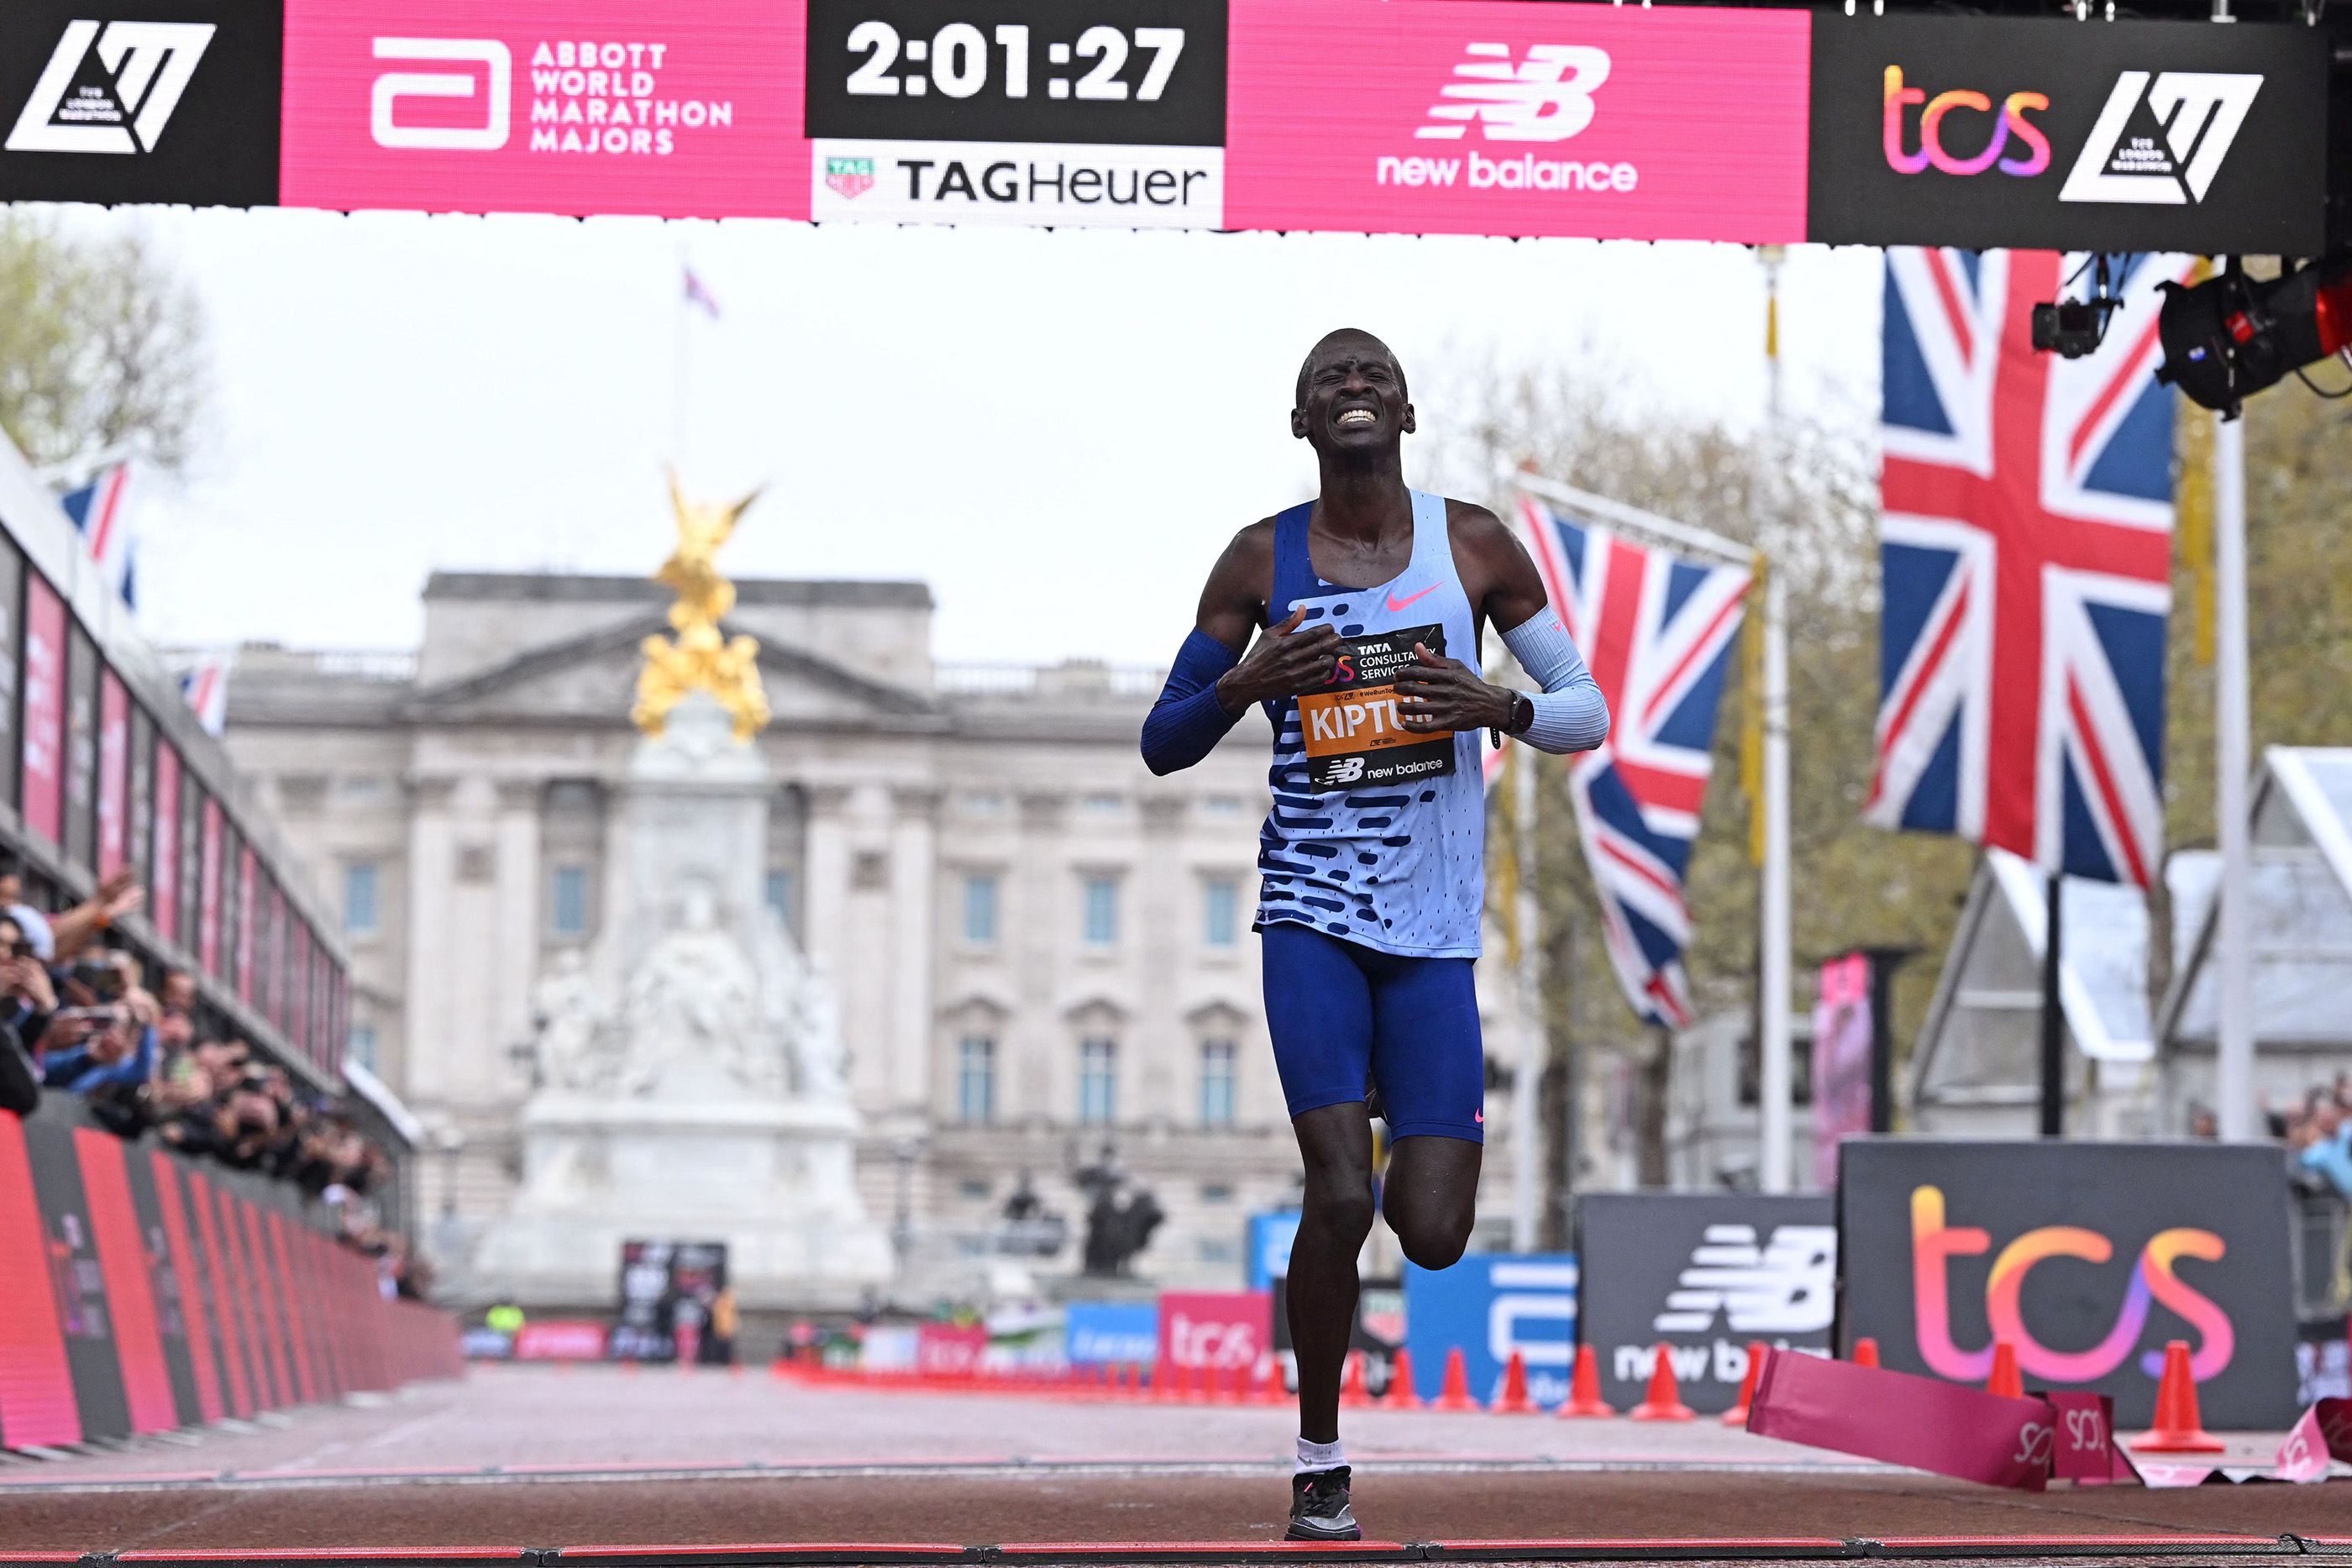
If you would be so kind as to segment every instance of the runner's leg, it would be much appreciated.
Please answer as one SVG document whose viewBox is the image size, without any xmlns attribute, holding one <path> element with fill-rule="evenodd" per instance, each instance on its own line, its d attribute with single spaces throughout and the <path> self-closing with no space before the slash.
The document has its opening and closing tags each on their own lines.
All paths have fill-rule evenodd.
<svg viewBox="0 0 2352 1568">
<path fill-rule="evenodd" d="M 1472 961 L 1465 958 L 1407 958 L 1375 955 L 1370 964 L 1375 1026 L 1372 1063 L 1394 1141 L 1382 1184 L 1382 1211 L 1408 1259 L 1423 1268 L 1444 1269 L 1460 1259 L 1473 1228 L 1483 1150 L 1484 1058 Z"/>
<path fill-rule="evenodd" d="M 1269 1031 L 1305 1166 L 1305 1187 L 1300 1227 L 1294 1243 L 1286 1285 L 1287 1312 L 1297 1372 L 1301 1437 L 1315 1443 L 1336 1443 L 1338 1398 L 1358 1297 L 1357 1259 L 1374 1217 L 1370 1123 L 1361 1100 L 1371 1051 L 1373 1020 L 1371 991 L 1354 946 L 1300 925 L 1277 922 L 1263 932 L 1264 981 Z"/>
</svg>

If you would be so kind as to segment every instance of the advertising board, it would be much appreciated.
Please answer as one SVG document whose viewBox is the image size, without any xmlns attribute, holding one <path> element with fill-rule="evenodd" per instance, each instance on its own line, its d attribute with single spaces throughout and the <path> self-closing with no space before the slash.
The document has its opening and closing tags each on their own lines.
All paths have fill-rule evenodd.
<svg viewBox="0 0 2352 1568">
<path fill-rule="evenodd" d="M 294 0 L 286 7 L 283 200 L 287 205 L 467 211 L 806 218 L 809 208 L 801 135 L 803 17 L 797 8 L 750 0 L 694 0 L 655 7 L 632 0 L 515 0 L 491 7 L 468 0 Z"/>
<path fill-rule="evenodd" d="M 1272 1349 L 1271 1297 L 1259 1291 L 1164 1292 L 1159 1300 L 1159 1365 L 1196 1370 L 1206 1368 L 1220 1372 L 1254 1371 Z"/>
<path fill-rule="evenodd" d="M 1226 227 L 1789 242 L 1805 238 L 1805 133 L 1809 35 L 1803 12 L 1683 7 L 1641 10 L 1583 5 L 1524 5 L 1503 0 L 1450 0 L 1444 5 L 1395 5 L 1378 0 L 1261 0 L 1234 7 L 1231 24 L 1224 219 Z"/>
<path fill-rule="evenodd" d="M 1244 1245 L 1245 1284 L 1253 1291 L 1271 1290 L 1274 1281 L 1287 1274 L 1291 1251 L 1302 1216 L 1297 1209 L 1278 1209 L 1252 1214 L 1246 1221 Z"/>
<path fill-rule="evenodd" d="M 1579 1257 L 1586 1268 L 1579 1312 L 1580 1340 L 1595 1348 L 1603 1396 L 1614 1408 L 1627 1408 L 1643 1397 L 1657 1345 L 1666 1344 L 1686 1405 L 1705 1414 L 1729 1409 L 1746 1375 L 1751 1343 L 1827 1353 L 1835 1305 L 1837 1241 L 1832 1200 L 1827 1196 L 1764 1196 L 1727 1193 L 1589 1194 L 1579 1202 Z"/>
<path fill-rule="evenodd" d="M 2027 1389 L 2081 1389 L 2112 1396 L 2125 1427 L 2148 1425 L 2167 1341 L 2188 1341 L 2206 1424 L 2211 1430 L 2284 1427 L 2295 1416 L 2296 1339 L 2290 1275 L 2286 1186 L 2275 1148 L 2172 1143 L 1959 1142 L 1871 1138 L 1845 1144 L 1838 1189 L 1843 1347 L 1863 1334 L 1876 1338 L 1885 1366 L 1980 1385 L 1990 1372 L 1996 1338 L 2012 1343 Z"/>
<path fill-rule="evenodd" d="M 1072 1365 L 1129 1364 L 1150 1365 L 1156 1358 L 1159 1341 L 1159 1315 L 1157 1306 L 1147 1302 L 1072 1302 L 1066 1311 L 1066 1360 Z"/>
<path fill-rule="evenodd" d="M 0 199 L 260 206 L 278 199 L 282 12 L 276 0 L 143 0 L 136 6 L 93 7 L 79 0 L 15 0 L 0 11 Z"/>
<path fill-rule="evenodd" d="M 2085 27 L 2070 20 L 1939 16 L 1847 16 L 1825 9 L 1812 14 L 1808 238 L 1820 242 L 2074 250 L 2312 253 L 2323 248 L 2326 175 L 2328 36 L 2318 28 L 2136 20 Z"/>
<path fill-rule="evenodd" d="M 1461 1349 L 1471 1394 L 1486 1403 L 1498 1391 L 1512 1350 L 1518 1350 L 1526 1366 L 1529 1395 L 1539 1406 L 1551 1406 L 1566 1397 L 1577 1341 L 1579 1260 L 1575 1254 L 1471 1254 L 1444 1270 L 1427 1270 L 1407 1263 L 1404 1275 L 1406 1347 L 1411 1351 L 1415 1393 L 1429 1400 L 1440 1393 L 1450 1351 Z"/>
</svg>

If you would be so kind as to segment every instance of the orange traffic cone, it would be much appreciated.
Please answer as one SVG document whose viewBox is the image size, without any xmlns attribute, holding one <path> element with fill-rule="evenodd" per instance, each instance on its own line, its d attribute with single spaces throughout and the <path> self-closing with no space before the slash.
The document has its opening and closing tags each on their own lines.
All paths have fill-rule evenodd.
<svg viewBox="0 0 2352 1568">
<path fill-rule="evenodd" d="M 1522 1351 L 1514 1347 L 1507 1364 L 1500 1396 L 1490 1407 L 1498 1413 L 1517 1414 L 1530 1413 L 1533 1408 L 1528 1397 L 1525 1363 Z"/>
<path fill-rule="evenodd" d="M 1351 1408 L 1368 1406 L 1372 1403 L 1365 1381 L 1363 1353 L 1351 1351 L 1347 1355 L 1339 1404 L 1343 1407 Z"/>
<path fill-rule="evenodd" d="M 2137 1451 L 2165 1453 L 2199 1453 L 2221 1451 L 2225 1445 L 2203 1430 L 2189 1348 L 2186 1341 L 2175 1340 L 2167 1343 L 2163 1370 L 2156 1403 L 2155 1426 L 2127 1446 Z"/>
<path fill-rule="evenodd" d="M 2004 1340 L 1995 1342 L 1987 1391 L 1992 1395 L 2010 1397 L 2023 1397 L 2023 1389 L 2014 1345 Z"/>
<path fill-rule="evenodd" d="M 1390 1408 L 1414 1409 L 1422 1407 L 1423 1404 L 1414 1387 L 1410 1351 L 1400 1346 L 1392 1357 L 1388 1386 L 1381 1401 L 1383 1406 Z"/>
<path fill-rule="evenodd" d="M 1458 1345 L 1449 1350 L 1440 1395 L 1431 1407 L 1443 1411 L 1472 1411 L 1480 1408 L 1469 1394 L 1466 1374 L 1466 1364 L 1463 1350 Z"/>
<path fill-rule="evenodd" d="M 1257 1402 L 1262 1405 L 1279 1406 L 1287 1403 L 1289 1396 L 1279 1355 L 1270 1355 L 1265 1359 L 1257 1395 Z"/>
<path fill-rule="evenodd" d="M 1721 1417 L 1722 1424 L 1727 1427 L 1743 1427 L 1747 1425 L 1763 1363 L 1769 1353 L 1769 1347 L 1760 1343 L 1751 1342 L 1748 1348 L 1748 1362 L 1746 1371 L 1734 1406 L 1726 1411 Z"/>
<path fill-rule="evenodd" d="M 1592 1344 L 1583 1343 L 1579 1346 L 1572 1371 L 1570 1394 L 1559 1408 L 1559 1415 L 1564 1417 L 1612 1417 L 1617 1414 L 1605 1401 L 1601 1394 L 1597 1354 Z"/>
<path fill-rule="evenodd" d="M 1157 1403 L 1174 1403 L 1181 1397 L 1181 1386 L 1183 1377 L 1183 1369 L 1172 1361 L 1163 1361 L 1155 1367 L 1152 1382 L 1152 1394 Z"/>
<path fill-rule="evenodd" d="M 1678 1380 L 1673 1366 L 1669 1346 L 1661 1342 L 1654 1354 L 1654 1368 L 1644 1400 L 1629 1414 L 1635 1421 L 1691 1421 L 1696 1414 L 1680 1401 Z"/>
<path fill-rule="evenodd" d="M 1878 1343 L 1874 1337 L 1864 1336 L 1856 1339 L 1853 1344 L 1851 1360 L 1853 1365 L 1878 1368 L 1881 1364 Z"/>
</svg>

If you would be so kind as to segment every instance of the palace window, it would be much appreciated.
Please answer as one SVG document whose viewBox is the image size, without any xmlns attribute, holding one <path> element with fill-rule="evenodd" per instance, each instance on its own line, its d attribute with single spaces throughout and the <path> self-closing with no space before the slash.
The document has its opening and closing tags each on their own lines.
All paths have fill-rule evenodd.
<svg viewBox="0 0 2352 1568">
<path fill-rule="evenodd" d="M 975 873 L 967 874 L 963 880 L 963 938 L 966 944 L 978 946 L 993 946 L 997 940 L 999 878 L 993 873 Z"/>
<path fill-rule="evenodd" d="M 1118 933 L 1118 883 L 1115 876 L 1093 873 L 1083 880 L 1082 939 L 1088 946 L 1108 947 L 1117 943 Z"/>
<path fill-rule="evenodd" d="M 971 1124 L 987 1124 L 994 1120 L 995 1041 L 987 1036 L 963 1036 L 958 1045 L 958 1109 L 960 1121 Z"/>
<path fill-rule="evenodd" d="M 1081 1042 L 1079 1050 L 1079 1097 L 1077 1120 L 1084 1125 L 1107 1125 L 1116 1118 L 1116 1043 L 1108 1038 L 1089 1038 Z"/>
<path fill-rule="evenodd" d="M 1232 1126 L 1235 1115 L 1237 1048 L 1231 1040 L 1216 1040 L 1203 1042 L 1201 1048 L 1200 1120 L 1204 1128 L 1224 1128 Z"/>
</svg>

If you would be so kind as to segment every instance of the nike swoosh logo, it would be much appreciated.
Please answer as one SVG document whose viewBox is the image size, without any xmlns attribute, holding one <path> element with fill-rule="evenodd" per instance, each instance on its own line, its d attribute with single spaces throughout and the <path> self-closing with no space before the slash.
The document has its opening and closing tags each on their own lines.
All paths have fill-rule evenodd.
<svg viewBox="0 0 2352 1568">
<path fill-rule="evenodd" d="M 1484 1119 L 1483 1109 L 1474 1113 L 1474 1123 L 1479 1124 L 1483 1124 Z"/>
<path fill-rule="evenodd" d="M 1389 591 L 1386 601 L 1386 609 L 1391 613 L 1401 612 L 1434 591 L 1438 585 L 1433 584 L 1416 593 L 1401 601 L 1394 594 L 1393 590 Z"/>
</svg>

